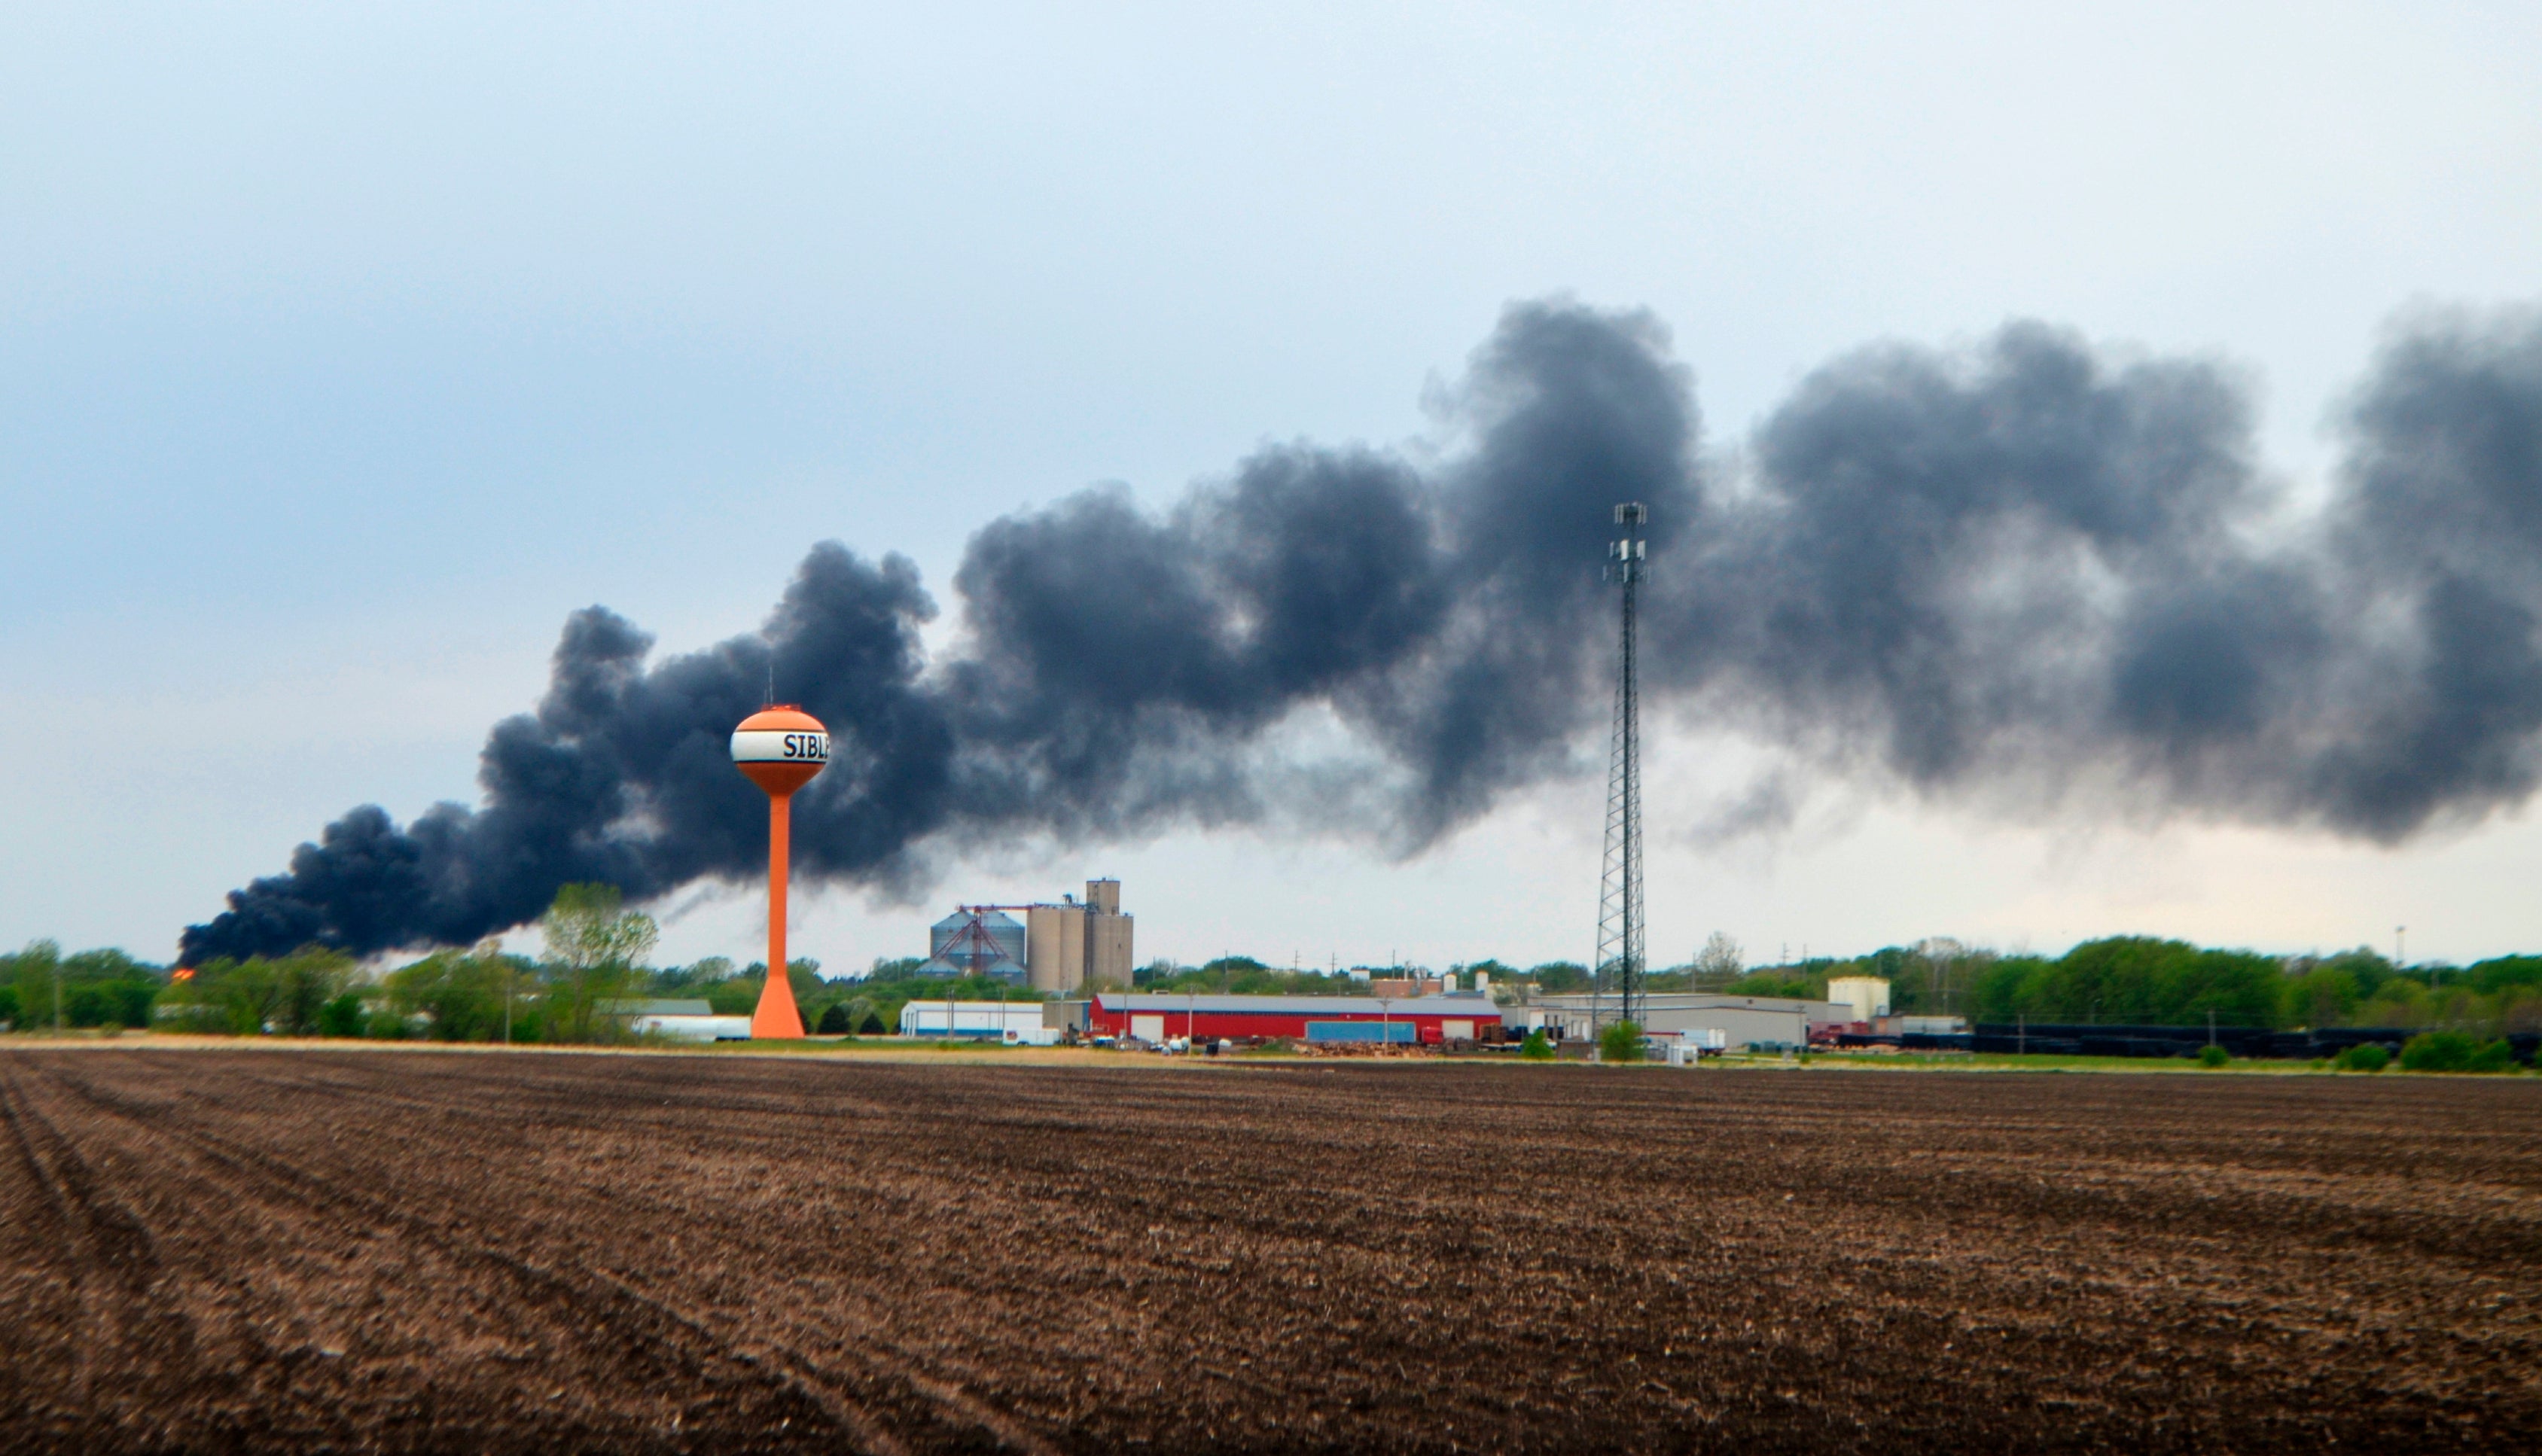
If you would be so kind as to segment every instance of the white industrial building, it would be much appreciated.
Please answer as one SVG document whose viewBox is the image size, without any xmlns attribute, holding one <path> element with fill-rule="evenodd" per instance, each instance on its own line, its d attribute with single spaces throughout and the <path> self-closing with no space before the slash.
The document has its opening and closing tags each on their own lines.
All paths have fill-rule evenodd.
<svg viewBox="0 0 2542 1456">
<path fill-rule="evenodd" d="M 1807 1046 L 1810 1027 L 1851 1021 L 1851 1007 L 1827 1001 L 1686 992 L 1651 993 L 1645 997 L 1644 1031 L 1656 1034 L 1720 1030 L 1730 1046 L 1772 1050 Z M 1592 995 L 1540 995 L 1513 1012 L 1511 1019 L 1529 1029 L 1543 1028 L 1565 1040 L 1594 1040 L 1593 1018 L 1600 1004 Z M 1604 1011 L 1610 1020 L 1619 1012 L 1615 997 L 1605 997 Z"/>
<path fill-rule="evenodd" d="M 723 1040 L 747 1040 L 752 1037 L 750 1015 L 716 1015 L 709 1001 L 702 999 L 642 999 L 612 1002 L 602 1008 L 605 1015 L 624 1018 L 630 1031 L 638 1036 L 653 1034 L 677 1040 L 708 1042 Z"/>
<path fill-rule="evenodd" d="M 997 1041 L 1011 1045 L 1058 1045 L 1063 1028 L 1048 1024 L 1043 1002 L 913 1000 L 902 1006 L 898 1033 L 914 1037 L 949 1037 Z"/>
</svg>

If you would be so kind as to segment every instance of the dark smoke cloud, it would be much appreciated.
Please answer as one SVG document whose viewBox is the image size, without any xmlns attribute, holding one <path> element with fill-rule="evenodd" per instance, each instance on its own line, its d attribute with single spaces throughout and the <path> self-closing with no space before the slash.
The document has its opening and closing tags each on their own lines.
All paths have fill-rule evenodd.
<svg viewBox="0 0 2542 1456">
<path fill-rule="evenodd" d="M 2520 314 L 2418 320 L 2391 338 L 2342 419 L 2352 444 L 2331 506 L 2314 521 L 2263 531 L 2277 499 L 2257 475 L 2246 391 L 2230 372 L 2193 361 L 2111 362 L 2068 333 L 2015 324 L 1964 356 L 1886 346 L 1836 361 L 1813 375 L 1757 434 L 1753 489 L 1703 517 L 1689 570 L 1663 578 L 1676 645 L 1654 661 L 1707 709 L 1933 793 L 1979 787 L 2054 801 L 2081 787 L 2118 790 L 2137 811 L 2315 827 L 2388 842 L 2519 802 L 2532 792 L 2542 683 L 2534 626 L 2542 583 L 2542 321 Z"/>
<path fill-rule="evenodd" d="M 1307 781 L 1278 770 L 1276 732 L 1308 711 L 1329 711 L 1363 750 L 1344 821 L 1412 850 L 1488 811 L 1503 794 L 1568 768 L 1607 707 L 1610 596 L 1598 570 L 1614 501 L 1650 503 L 1655 564 L 1646 651 L 1655 705 L 1762 736 L 1788 759 L 1726 824 L 1782 823 L 1801 767 L 2044 809 L 2088 792 L 2131 812 L 2307 826 L 2385 841 L 2520 803 L 2532 793 L 2542 714 L 2542 321 L 2529 314 L 2420 317 L 2395 331 L 2342 416 L 2352 447 L 2327 509 L 2290 524 L 2256 467 L 2248 390 L 2232 372 L 2201 360 L 2119 360 L 2044 325 L 2015 324 L 1960 353 L 1882 345 L 1824 366 L 1757 429 L 1735 479 L 1705 479 L 1690 381 L 1653 319 L 1545 302 L 1513 308 L 1445 403 L 1445 464 L 1301 444 L 1266 449 L 1159 516 L 1119 491 L 1090 491 L 982 529 L 953 578 L 964 611 L 947 660 L 927 663 L 918 632 L 936 611 L 909 561 L 816 546 L 761 633 L 649 665 L 650 638 L 603 608 L 568 619 L 545 701 L 488 736 L 477 808 L 442 804 L 402 830 L 375 806 L 353 811 L 182 940 L 187 961 L 327 942 L 359 952 L 469 939 L 534 918 L 562 882 L 606 879 L 641 900 L 706 877 L 748 878 L 764 855 L 764 801 L 726 763 L 724 738 L 776 678 L 835 730 L 835 764 L 797 800 L 796 864 L 809 877 L 916 891 L 947 845 L 1033 835 L 1071 840 L 1270 817 Z"/>
</svg>

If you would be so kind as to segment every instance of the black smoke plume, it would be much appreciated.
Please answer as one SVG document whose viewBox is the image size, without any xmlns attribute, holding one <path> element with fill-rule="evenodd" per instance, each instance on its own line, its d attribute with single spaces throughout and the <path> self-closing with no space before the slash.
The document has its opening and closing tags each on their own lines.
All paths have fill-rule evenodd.
<svg viewBox="0 0 2542 1456">
<path fill-rule="evenodd" d="M 1266 449 L 1159 516 L 1119 491 L 1090 491 L 982 529 L 953 578 L 963 606 L 955 651 L 929 664 L 918 631 L 936 610 L 907 559 L 816 546 L 761 632 L 647 666 L 650 638 L 601 607 L 569 619 L 538 710 L 496 725 L 482 756 L 480 807 L 440 804 L 402 830 L 378 807 L 357 808 L 182 938 L 186 961 L 328 943 L 357 952 L 468 940 L 535 918 L 563 882 L 605 880 L 640 900 L 705 877 L 749 878 L 764 855 L 764 800 L 726 762 L 725 738 L 774 675 L 834 730 L 834 764 L 796 801 L 795 863 L 807 877 L 915 891 L 945 847 L 996 836 L 1084 839 L 1269 817 L 1300 796 L 1408 851 L 1485 814 L 1504 793 L 1567 769 L 1607 705 L 1610 597 L 1599 570 L 1614 501 L 1650 504 L 1654 562 L 1645 654 L 1656 705 L 1778 744 L 1798 766 L 2040 811 L 2084 795 L 2141 817 L 2188 814 L 2391 840 L 2519 804 L 2533 792 L 2542 701 L 2542 320 L 2531 314 L 2421 316 L 2396 328 L 2341 417 L 2351 445 L 2327 506 L 2295 519 L 2257 468 L 2246 387 L 2209 362 L 2113 357 L 2056 328 L 2015 323 L 1966 352 L 1880 345 L 1822 367 L 1755 432 L 1735 470 L 1705 471 L 1690 381 L 1653 318 L 1544 302 L 1512 308 L 1446 403 L 1438 462 L 1302 444 Z M 1282 762 L 1279 730 L 1315 712 L 1341 724 L 1361 756 L 1344 769 L 1307 774 Z M 1770 823 L 1773 808 L 1753 793 L 1738 820 Z"/>
</svg>

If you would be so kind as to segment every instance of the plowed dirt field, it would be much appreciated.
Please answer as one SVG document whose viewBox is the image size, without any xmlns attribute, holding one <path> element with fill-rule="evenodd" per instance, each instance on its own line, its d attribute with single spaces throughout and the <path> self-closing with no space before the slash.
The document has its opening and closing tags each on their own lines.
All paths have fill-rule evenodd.
<svg viewBox="0 0 2542 1456">
<path fill-rule="evenodd" d="M 0 1053 L 0 1450 L 1259 1449 L 2530 1449 L 2542 1396 L 2542 1080 L 1702 1071 L 1376 1063 L 1106 1068 L 716 1056 L 90 1051 Z"/>
</svg>

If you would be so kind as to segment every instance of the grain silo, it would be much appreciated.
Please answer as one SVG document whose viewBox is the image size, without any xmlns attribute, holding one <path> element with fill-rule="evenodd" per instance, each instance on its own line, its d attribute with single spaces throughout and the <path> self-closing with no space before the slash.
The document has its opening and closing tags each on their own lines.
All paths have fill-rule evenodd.
<svg viewBox="0 0 2542 1456">
<path fill-rule="evenodd" d="M 1127 988 L 1133 983 L 1133 917 L 1119 912 L 1120 887 L 1118 880 L 1102 879 L 1088 882 L 1086 889 L 1086 946 L 1084 982 Z"/>
<path fill-rule="evenodd" d="M 1031 989 L 1062 992 L 1077 990 L 1084 983 L 1087 946 L 1087 908 L 1071 901 L 1057 905 L 1034 905 L 1026 910 L 1027 964 Z"/>
<path fill-rule="evenodd" d="M 1133 961 L 1132 917 L 1119 911 L 1120 888 L 1118 880 L 1102 879 L 1087 882 L 1084 901 L 1065 897 L 1061 904 L 1032 906 L 1026 911 L 1028 983 L 1036 990 L 1073 993 L 1093 983 L 1126 989 L 1131 983 Z"/>
</svg>

